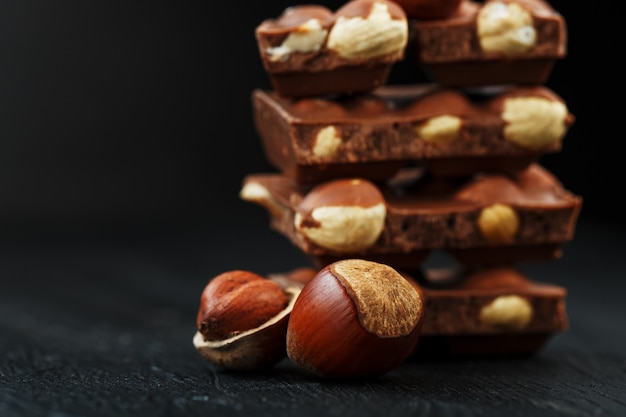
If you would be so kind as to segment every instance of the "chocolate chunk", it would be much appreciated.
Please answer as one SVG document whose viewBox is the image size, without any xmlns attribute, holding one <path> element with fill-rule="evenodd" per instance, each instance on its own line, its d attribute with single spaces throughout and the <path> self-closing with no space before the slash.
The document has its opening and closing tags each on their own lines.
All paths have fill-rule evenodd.
<svg viewBox="0 0 626 417">
<path fill-rule="evenodd" d="M 507 267 L 499 267 L 472 271 L 463 271 L 459 269 L 429 270 L 423 275 L 428 278 L 419 281 L 425 298 L 424 319 L 421 340 L 415 356 L 471 356 L 532 355 L 542 348 L 554 334 L 567 330 L 568 322 L 565 304 L 566 290 L 559 286 L 533 282 L 518 269 Z"/>
<path fill-rule="evenodd" d="M 567 191 L 555 177 L 538 164 L 533 164 L 515 176 L 496 174 L 481 174 L 468 179 L 446 180 L 434 178 L 417 169 L 404 171 L 389 182 L 369 185 L 379 189 L 383 199 L 379 204 L 369 203 L 366 207 L 356 198 L 346 199 L 336 198 L 342 204 L 329 204 L 314 208 L 300 206 L 304 200 L 331 201 L 330 197 L 314 199 L 312 193 L 334 193 L 338 196 L 356 195 L 345 188 L 351 183 L 347 179 L 331 181 L 313 186 L 304 186 L 280 174 L 250 174 L 244 179 L 240 198 L 264 206 L 270 214 L 271 227 L 285 236 L 320 266 L 345 257 L 359 257 L 383 263 L 402 270 L 417 270 L 431 251 L 437 249 L 447 251 L 463 265 L 499 265 L 523 261 L 555 259 L 561 256 L 561 247 L 573 237 L 575 226 L 583 199 Z M 363 235 L 363 239 L 353 238 L 357 232 Z M 367 246 L 357 245 L 366 238 Z M 368 180 L 356 179 L 361 184 Z"/>
<path fill-rule="evenodd" d="M 541 0 L 488 0 L 482 3 L 465 0 L 455 15 L 447 19 L 429 21 L 419 20 L 414 22 L 411 29 L 414 36 L 418 64 L 426 70 L 434 80 L 443 85 L 458 87 L 505 84 L 542 84 L 547 81 L 557 60 L 564 58 L 567 52 L 567 28 L 563 17 L 546 2 Z"/>
<path fill-rule="evenodd" d="M 396 3 L 386 0 L 352 0 L 333 13 L 324 7 L 316 5 L 301 5 L 288 8 L 278 18 L 265 20 L 254 30 L 263 65 L 277 94 L 286 97 L 294 97 L 353 94 L 369 92 L 385 83 L 392 65 L 403 59 L 408 39 L 408 25 L 405 13 Z"/>
<path fill-rule="evenodd" d="M 271 92 L 255 90 L 252 95 L 255 125 L 268 160 L 287 176 L 301 183 L 315 183 L 339 177 L 356 176 L 376 181 L 388 179 L 403 167 L 417 163 L 422 165 L 431 173 L 438 176 L 465 176 L 480 171 L 516 173 L 546 154 L 560 151 L 563 138 L 575 120 L 562 99 L 546 87 L 512 87 L 475 95 L 433 85 L 385 86 L 368 95 L 339 99 L 310 98 L 302 99 L 287 99 Z"/>
<path fill-rule="evenodd" d="M 518 269 L 511 267 L 493 267 L 470 270 L 448 268 L 427 270 L 420 281 L 426 302 L 425 313 L 425 320 L 422 330 L 423 335 L 527 333 L 549 333 L 565 330 L 567 326 L 564 301 L 566 293 L 565 289 L 554 285 L 533 283 Z"/>
</svg>

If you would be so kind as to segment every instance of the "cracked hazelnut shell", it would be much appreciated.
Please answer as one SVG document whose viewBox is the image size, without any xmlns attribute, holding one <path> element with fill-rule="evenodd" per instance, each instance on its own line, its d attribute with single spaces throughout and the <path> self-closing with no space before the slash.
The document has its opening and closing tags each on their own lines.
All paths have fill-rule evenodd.
<svg viewBox="0 0 626 417">
<path fill-rule="evenodd" d="M 238 270 L 233 270 L 221 274 L 215 277 L 207 284 L 202 293 L 197 319 L 197 328 L 206 340 L 222 340 L 234 336 L 239 333 L 259 326 L 284 309 L 287 304 L 287 297 L 282 289 L 278 284 L 250 271 Z"/>
<path fill-rule="evenodd" d="M 222 368 L 241 371 L 251 371 L 270 368 L 286 357 L 285 335 L 290 312 L 303 284 L 295 281 L 274 281 L 250 272 L 237 270 L 226 272 L 217 276 L 207 284 L 201 297 L 201 303 L 197 317 L 197 330 L 193 338 L 194 348 L 208 361 Z"/>
</svg>

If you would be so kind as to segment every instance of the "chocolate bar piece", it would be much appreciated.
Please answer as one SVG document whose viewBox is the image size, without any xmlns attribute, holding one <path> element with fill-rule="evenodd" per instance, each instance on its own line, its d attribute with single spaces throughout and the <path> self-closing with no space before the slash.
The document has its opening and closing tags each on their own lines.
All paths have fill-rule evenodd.
<svg viewBox="0 0 626 417">
<path fill-rule="evenodd" d="M 419 20 L 414 22 L 411 29 L 414 35 L 418 63 L 439 83 L 447 86 L 464 87 L 504 84 L 544 84 L 548 79 L 556 62 L 567 54 L 567 30 L 564 18 L 543 0 L 489 0 L 482 2 L 465 0 L 455 15 L 447 19 L 429 21 Z"/>
<path fill-rule="evenodd" d="M 567 191 L 555 177 L 538 164 L 533 164 L 517 175 L 485 174 L 462 180 L 444 180 L 431 177 L 419 169 L 406 170 L 387 183 L 376 184 L 363 179 L 338 179 L 312 186 L 303 186 L 280 174 L 251 174 L 244 178 L 240 198 L 266 207 L 270 215 L 271 227 L 285 236 L 320 266 L 348 257 L 359 257 L 387 264 L 398 269 L 416 271 L 433 249 L 440 249 L 449 252 L 453 258 L 465 265 L 499 265 L 522 261 L 555 259 L 561 256 L 561 246 L 573 237 L 576 222 L 583 199 Z"/>
<path fill-rule="evenodd" d="M 271 92 L 255 90 L 252 95 L 255 125 L 268 160 L 285 175 L 300 183 L 315 183 L 341 177 L 356 176 L 375 181 L 388 179 L 404 166 L 419 163 L 436 176 L 467 176 L 479 171 L 514 173 L 537 161 L 542 155 L 559 151 L 564 137 L 575 120 L 563 100 L 544 86 L 506 88 L 479 94 L 471 94 L 430 84 L 381 87 L 371 94 L 341 99 L 306 98 L 302 99 L 288 99 Z"/>
<path fill-rule="evenodd" d="M 408 39 L 408 23 L 403 9 L 394 2 L 386 0 L 352 0 L 333 13 L 327 8 L 317 5 L 299 5 L 288 8 L 276 19 L 265 20 L 256 29 L 255 33 L 262 62 L 276 92 L 282 96 L 289 97 L 353 94 L 371 91 L 385 83 L 392 65 L 403 59 Z"/>
<path fill-rule="evenodd" d="M 568 325 L 565 303 L 566 290 L 559 286 L 533 282 L 515 267 L 499 267 L 470 271 L 452 268 L 426 271 L 420 281 L 425 301 L 422 336 L 416 355 L 474 356 L 529 355 L 539 351 L 555 333 L 565 331 Z"/>
<path fill-rule="evenodd" d="M 566 289 L 557 285 L 534 282 L 518 269 L 513 267 L 500 267 L 472 269 L 450 267 L 421 270 L 419 275 L 403 274 L 420 289 L 424 299 L 424 315 L 420 337 L 414 358 L 477 356 L 527 356 L 538 352 L 555 334 L 568 330 L 568 320 L 566 305 Z M 317 269 L 305 267 L 290 272 L 271 275 L 272 279 L 292 281 L 291 276 L 295 275 L 305 285 L 316 273 Z"/>
</svg>

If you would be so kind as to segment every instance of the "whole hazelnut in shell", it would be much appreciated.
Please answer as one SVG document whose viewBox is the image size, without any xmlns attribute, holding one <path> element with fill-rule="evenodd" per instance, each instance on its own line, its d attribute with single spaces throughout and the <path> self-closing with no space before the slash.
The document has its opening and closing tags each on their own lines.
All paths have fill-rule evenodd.
<svg viewBox="0 0 626 417">
<path fill-rule="evenodd" d="M 287 354 L 292 362 L 320 376 L 328 378 L 351 378 L 374 377 L 382 375 L 403 363 L 413 352 L 417 344 L 423 317 L 423 298 L 419 289 L 391 267 L 380 263 L 359 259 L 344 259 L 328 265 L 318 272 L 304 287 L 292 309 L 287 332 Z"/>
<path fill-rule="evenodd" d="M 285 339 L 288 317 L 294 302 L 303 284 L 295 282 L 277 282 L 248 271 L 234 270 L 220 274 L 209 281 L 202 293 L 196 321 L 197 329 L 193 339 L 194 346 L 205 359 L 223 368 L 235 370 L 255 370 L 269 368 L 286 357 Z"/>
</svg>

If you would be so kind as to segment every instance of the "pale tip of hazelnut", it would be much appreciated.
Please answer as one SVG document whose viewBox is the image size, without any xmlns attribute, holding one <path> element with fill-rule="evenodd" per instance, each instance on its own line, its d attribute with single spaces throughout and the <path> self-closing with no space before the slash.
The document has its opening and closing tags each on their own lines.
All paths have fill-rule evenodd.
<svg viewBox="0 0 626 417">
<path fill-rule="evenodd" d="M 255 182 L 249 182 L 244 185 L 240 191 L 239 196 L 242 200 L 257 204 L 263 207 L 276 217 L 281 218 L 286 215 L 287 209 L 277 201 L 263 185 Z"/>
</svg>

